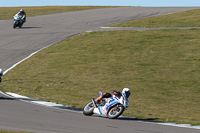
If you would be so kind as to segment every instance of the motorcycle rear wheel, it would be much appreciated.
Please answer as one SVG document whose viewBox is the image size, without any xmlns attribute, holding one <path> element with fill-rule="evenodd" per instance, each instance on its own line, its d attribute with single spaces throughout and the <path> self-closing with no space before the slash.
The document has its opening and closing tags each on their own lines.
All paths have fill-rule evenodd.
<svg viewBox="0 0 200 133">
<path fill-rule="evenodd" d="M 91 102 L 87 104 L 86 104 L 83 110 L 83 114 L 89 116 L 91 116 L 93 114 L 94 106 L 92 102 Z"/>
<path fill-rule="evenodd" d="M 107 116 L 109 119 L 113 119 L 117 118 L 123 113 L 125 108 L 124 107 L 123 105 L 119 104 L 116 105 L 112 107 L 108 110 Z"/>
</svg>

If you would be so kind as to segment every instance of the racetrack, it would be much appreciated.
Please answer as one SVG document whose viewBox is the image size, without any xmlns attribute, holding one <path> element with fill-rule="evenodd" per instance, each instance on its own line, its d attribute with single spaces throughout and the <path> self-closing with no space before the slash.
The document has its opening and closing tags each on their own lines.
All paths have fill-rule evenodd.
<svg viewBox="0 0 200 133">
<path fill-rule="evenodd" d="M 159 15 L 192 9 L 195 8 L 181 8 L 173 7 L 169 8 L 137 7 L 122 7 L 118 8 L 97 9 L 48 15 L 38 16 L 27 18 L 27 22 L 22 29 L 12 29 L 12 20 L 6 20 L 0 21 L 0 68 L 7 69 L 32 53 L 42 48 L 58 42 L 65 39 L 78 34 L 112 24 L 130 20 Z M 66 132 L 73 133 L 81 132 L 94 133 L 106 132 L 142 133 L 148 132 L 157 133 L 196 133 L 200 130 L 186 128 L 182 128 L 170 126 L 166 126 L 150 123 L 146 123 L 146 121 L 134 119 L 123 119 L 111 120 L 104 118 L 94 116 L 90 117 L 87 117 L 80 113 L 70 111 L 44 107 L 32 104 L 8 97 L 4 95 L 0 94 L 0 129 L 14 130 L 43 133 L 62 133 Z"/>
</svg>

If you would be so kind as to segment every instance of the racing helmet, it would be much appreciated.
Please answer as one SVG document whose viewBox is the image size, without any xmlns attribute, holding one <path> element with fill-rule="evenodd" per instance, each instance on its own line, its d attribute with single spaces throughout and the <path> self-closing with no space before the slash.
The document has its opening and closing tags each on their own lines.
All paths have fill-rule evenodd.
<svg viewBox="0 0 200 133">
<path fill-rule="evenodd" d="M 128 88 L 124 88 L 122 91 L 122 93 L 126 95 L 126 96 L 128 99 L 131 94 L 131 90 Z"/>
<path fill-rule="evenodd" d="M 20 13 L 24 13 L 24 9 L 20 9 Z"/>
</svg>

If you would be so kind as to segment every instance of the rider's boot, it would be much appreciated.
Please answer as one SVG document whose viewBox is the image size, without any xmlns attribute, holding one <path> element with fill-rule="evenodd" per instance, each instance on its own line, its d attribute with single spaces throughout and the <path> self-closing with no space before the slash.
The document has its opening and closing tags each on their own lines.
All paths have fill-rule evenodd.
<svg viewBox="0 0 200 133">
<path fill-rule="evenodd" d="M 93 97 L 92 102 L 95 108 L 97 108 L 96 102 L 94 98 Z"/>
<path fill-rule="evenodd" d="M 100 103 L 100 101 L 104 98 L 101 96 L 99 97 L 94 101 L 98 104 Z"/>
</svg>

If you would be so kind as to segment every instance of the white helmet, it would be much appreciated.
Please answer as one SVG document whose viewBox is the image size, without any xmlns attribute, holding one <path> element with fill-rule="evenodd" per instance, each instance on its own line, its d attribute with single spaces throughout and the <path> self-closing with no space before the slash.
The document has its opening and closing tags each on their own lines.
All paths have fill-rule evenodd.
<svg viewBox="0 0 200 133">
<path fill-rule="evenodd" d="M 126 95 L 126 96 L 128 99 L 131 94 L 131 90 L 128 88 L 124 88 L 122 91 L 122 93 Z"/>
</svg>

